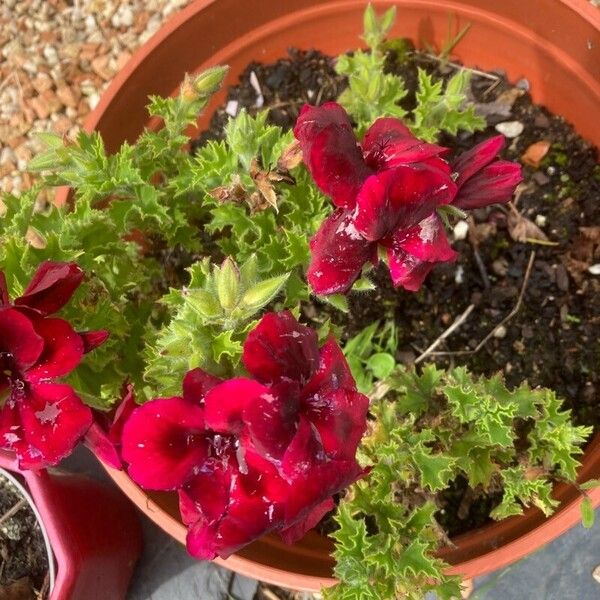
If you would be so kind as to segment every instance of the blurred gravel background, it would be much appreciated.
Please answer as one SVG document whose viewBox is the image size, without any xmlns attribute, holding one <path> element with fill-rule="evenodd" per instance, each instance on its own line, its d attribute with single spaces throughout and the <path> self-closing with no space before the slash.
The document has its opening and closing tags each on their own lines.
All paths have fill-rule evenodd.
<svg viewBox="0 0 600 600">
<path fill-rule="evenodd" d="M 30 158 L 41 149 L 34 135 L 36 131 L 52 131 L 70 136 L 75 135 L 86 116 L 97 104 L 102 92 L 116 73 L 123 67 L 137 48 L 151 37 L 172 13 L 188 4 L 191 0 L 0 0 L 0 191 L 17 193 L 31 185 L 31 177 L 25 170 Z"/>
</svg>

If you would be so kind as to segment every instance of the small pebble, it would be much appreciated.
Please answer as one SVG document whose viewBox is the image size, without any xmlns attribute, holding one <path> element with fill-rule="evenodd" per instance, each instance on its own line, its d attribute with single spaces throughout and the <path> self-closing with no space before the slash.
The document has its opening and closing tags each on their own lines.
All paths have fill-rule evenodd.
<svg viewBox="0 0 600 600">
<path fill-rule="evenodd" d="M 518 89 L 525 91 L 529 91 L 530 87 L 530 83 L 528 79 L 524 78 L 520 78 L 515 84 Z"/>
<path fill-rule="evenodd" d="M 455 282 L 457 285 L 461 285 L 464 281 L 464 267 L 461 265 L 459 265 L 456 270 L 455 275 Z"/>
<path fill-rule="evenodd" d="M 456 241 L 467 239 L 466 238 L 468 234 L 469 228 L 468 222 L 464 220 L 459 220 L 456 224 L 453 229 L 453 236 Z"/>
<path fill-rule="evenodd" d="M 235 117 L 238 113 L 238 109 L 239 105 L 238 101 L 234 100 L 229 100 L 226 105 L 225 110 L 226 113 L 232 117 Z"/>
<path fill-rule="evenodd" d="M 567 271 L 563 264 L 556 266 L 556 272 L 555 274 L 557 286 L 562 292 L 567 292 L 569 288 L 569 279 Z"/>
<path fill-rule="evenodd" d="M 597 264 L 592 265 L 588 268 L 588 272 L 593 275 L 600 275 L 600 263 L 595 263 Z"/>
<path fill-rule="evenodd" d="M 501 325 L 499 325 L 494 331 L 493 336 L 498 339 L 502 339 L 506 337 L 507 331 L 505 326 Z"/>
<path fill-rule="evenodd" d="M 545 215 L 539 214 L 535 216 L 535 222 L 538 227 L 543 227 L 545 226 L 547 222 L 547 218 Z"/>
<path fill-rule="evenodd" d="M 519 121 L 508 121 L 499 123 L 494 127 L 498 132 L 511 139 L 518 137 L 522 133 L 524 129 L 524 125 Z"/>
<path fill-rule="evenodd" d="M 538 171 L 533 174 L 533 179 L 539 186 L 543 186 L 549 183 L 550 181 L 550 177 L 541 171 Z"/>
<path fill-rule="evenodd" d="M 592 572 L 592 576 L 596 582 L 600 583 L 600 565 L 597 565 Z"/>
</svg>

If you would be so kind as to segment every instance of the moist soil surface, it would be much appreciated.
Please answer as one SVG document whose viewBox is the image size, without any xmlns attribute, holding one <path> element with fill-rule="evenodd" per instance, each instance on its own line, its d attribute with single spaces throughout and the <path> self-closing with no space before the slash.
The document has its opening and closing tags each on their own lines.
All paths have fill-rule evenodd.
<svg viewBox="0 0 600 600">
<path fill-rule="evenodd" d="M 14 485 L 0 473 L 0 600 L 42 600 L 47 598 L 49 583 L 49 566 L 42 532 L 36 517 L 29 505 Z"/>
<path fill-rule="evenodd" d="M 386 267 L 381 265 L 370 273 L 378 287 L 368 294 L 349 294 L 350 312 L 347 316 L 322 304 L 317 311 L 341 325 L 349 338 L 374 321 L 393 318 L 400 332 L 397 360 L 409 365 L 467 309 L 474 306 L 467 320 L 426 359 L 441 366 L 464 364 L 475 373 L 489 375 L 501 371 L 510 387 L 524 382 L 554 389 L 572 411 L 577 424 L 600 425 L 600 276 L 592 274 L 600 260 L 600 169 L 595 148 L 580 137 L 567 122 L 531 101 L 526 79 L 511 85 L 501 71 L 472 75 L 470 97 L 487 123 L 486 129 L 474 134 L 442 135 L 440 143 L 450 149 L 451 156 L 501 131 L 509 135 L 502 157 L 522 163 L 524 179 L 511 206 L 496 206 L 472 211 L 468 231 L 460 224 L 452 246 L 460 253 L 456 262 L 437 265 L 417 294 L 393 289 Z M 271 64 L 251 63 L 241 76 L 239 84 L 229 88 L 227 102 L 214 113 L 209 129 L 194 144 L 223 137 L 223 127 L 229 117 L 226 108 L 245 109 L 252 114 L 269 107 L 269 122 L 287 129 L 292 127 L 304 102 L 317 104 L 336 99 L 347 83 L 334 71 L 334 59 L 315 51 L 290 50 L 289 56 Z M 450 535 L 460 534 L 486 522 L 499 497 L 471 495 L 464 481 L 457 481 L 438 499 L 444 510 L 439 519 Z M 456 70 L 427 55 L 411 51 L 402 63 L 391 53 L 387 60 L 387 70 L 403 75 L 411 93 L 402 102 L 405 109 L 414 107 L 417 66 L 447 80 Z M 520 310 L 501 327 L 497 327 L 515 308 L 522 293 Z M 257 102 L 256 82 L 265 101 Z M 496 333 L 478 347 L 494 328 Z M 304 312 L 314 315 L 314 307 Z"/>
</svg>

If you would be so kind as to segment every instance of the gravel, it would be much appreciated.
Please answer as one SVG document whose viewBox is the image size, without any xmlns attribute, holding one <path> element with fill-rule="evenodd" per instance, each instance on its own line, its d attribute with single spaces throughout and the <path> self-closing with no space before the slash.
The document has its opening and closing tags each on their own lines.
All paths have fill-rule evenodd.
<svg viewBox="0 0 600 600">
<path fill-rule="evenodd" d="M 171 14 L 188 4 L 192 0 L 0 0 L 0 192 L 10 192 L 17 195 L 32 184 L 32 178 L 26 171 L 27 162 L 43 148 L 34 133 L 41 131 L 53 131 L 69 137 L 75 136 L 89 112 L 97 106 L 102 93 L 116 73 L 122 69 L 136 49 L 153 35 Z"/>
</svg>

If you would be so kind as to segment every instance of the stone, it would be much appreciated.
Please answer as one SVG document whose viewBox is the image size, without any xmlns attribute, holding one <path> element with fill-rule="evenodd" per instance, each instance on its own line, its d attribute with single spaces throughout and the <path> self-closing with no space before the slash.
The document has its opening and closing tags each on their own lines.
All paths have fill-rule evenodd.
<svg viewBox="0 0 600 600">
<path fill-rule="evenodd" d="M 67 107 L 73 108 L 77 106 L 78 99 L 72 89 L 67 85 L 62 85 L 56 89 L 56 95 L 63 104 Z M 77 95 L 80 97 L 80 94 Z"/>
<path fill-rule="evenodd" d="M 495 126 L 496 131 L 506 136 L 507 138 L 512 139 L 518 137 L 522 133 L 524 129 L 524 125 L 519 121 L 507 121 L 499 123 Z"/>
</svg>

